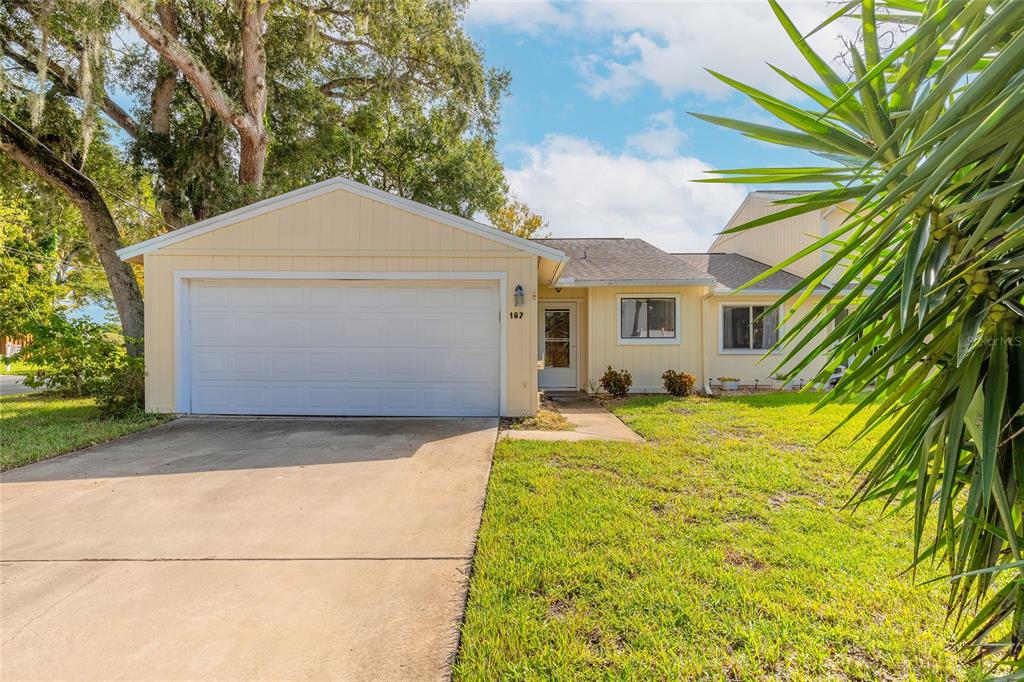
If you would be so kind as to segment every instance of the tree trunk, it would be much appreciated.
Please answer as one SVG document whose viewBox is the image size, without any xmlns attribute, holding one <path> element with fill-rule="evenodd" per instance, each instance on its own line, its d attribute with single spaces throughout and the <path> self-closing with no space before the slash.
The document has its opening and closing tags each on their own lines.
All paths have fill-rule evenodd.
<svg viewBox="0 0 1024 682">
<path fill-rule="evenodd" d="M 239 173 L 240 184 L 261 188 L 269 139 L 264 124 L 267 106 L 266 57 L 263 40 L 264 22 L 270 3 L 257 0 L 240 0 L 242 63 L 242 104 L 248 115 L 249 125 L 245 128 L 239 128 L 241 141 Z"/>
<path fill-rule="evenodd" d="M 107 278 L 119 316 L 124 336 L 128 339 L 138 339 L 139 343 L 126 343 L 128 355 L 141 355 L 144 332 L 144 309 L 141 291 L 131 266 L 116 255 L 116 250 L 122 246 L 116 224 L 101 194 L 92 182 L 7 118 L 0 116 L 0 150 L 40 178 L 66 193 L 80 212 Z"/>
<path fill-rule="evenodd" d="M 166 57 L 160 56 L 157 68 L 157 73 L 151 99 L 151 133 L 153 140 L 154 154 L 159 172 L 159 180 L 157 188 L 157 204 L 167 225 L 177 230 L 186 224 L 181 212 L 181 194 L 175 169 L 175 158 L 176 154 L 171 137 L 171 111 L 177 83 L 177 68 Z M 157 2 L 156 8 L 161 27 L 172 37 L 178 38 L 177 12 L 173 4 L 166 2 Z"/>
<path fill-rule="evenodd" d="M 250 186 L 258 188 L 262 186 L 267 149 L 267 137 L 265 133 L 260 136 L 254 137 L 241 135 L 239 174 L 239 183 L 244 186 Z"/>
</svg>

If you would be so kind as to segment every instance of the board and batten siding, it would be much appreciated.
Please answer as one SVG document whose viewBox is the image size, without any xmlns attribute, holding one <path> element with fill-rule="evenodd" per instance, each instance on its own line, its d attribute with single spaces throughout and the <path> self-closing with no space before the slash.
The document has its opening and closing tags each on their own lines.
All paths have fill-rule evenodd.
<svg viewBox="0 0 1024 682">
<path fill-rule="evenodd" d="M 506 272 L 506 310 L 524 312 L 522 319 L 507 319 L 506 368 L 506 415 L 513 416 L 532 414 L 537 410 L 537 302 L 538 260 L 536 256 L 415 214 L 339 189 L 145 253 L 146 406 L 152 412 L 175 412 L 175 364 L 174 271 L 272 271 L 409 273 L 447 273 Z M 527 305 L 515 309 L 513 297 L 516 284 L 524 286 Z"/>
<path fill-rule="evenodd" d="M 632 392 L 663 392 L 662 373 L 668 369 L 688 372 L 697 378 L 698 386 L 703 383 L 702 360 L 702 338 L 701 301 L 708 288 L 703 286 L 601 286 L 587 289 L 587 339 L 589 343 L 587 375 L 595 386 L 608 367 L 629 370 L 633 378 Z M 638 344 L 622 343 L 619 338 L 619 295 L 679 296 L 679 317 L 677 325 L 678 344 Z M 571 289 L 563 289 L 563 294 Z"/>
<path fill-rule="evenodd" d="M 779 264 L 802 249 L 814 243 L 822 234 L 821 211 L 812 211 L 806 214 L 791 217 L 736 233 L 719 235 L 709 249 L 709 252 L 736 253 L 773 266 Z M 778 212 L 787 207 L 774 204 L 775 198 L 752 194 L 744 202 L 724 229 L 729 229 L 746 222 Z M 811 274 L 822 262 L 820 254 L 812 253 L 786 267 L 787 271 L 802 277 Z"/>
</svg>

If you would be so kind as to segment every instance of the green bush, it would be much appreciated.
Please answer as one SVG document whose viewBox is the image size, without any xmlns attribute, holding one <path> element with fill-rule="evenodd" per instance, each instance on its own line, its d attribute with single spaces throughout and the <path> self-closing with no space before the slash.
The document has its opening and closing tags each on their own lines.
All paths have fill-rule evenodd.
<svg viewBox="0 0 1024 682">
<path fill-rule="evenodd" d="M 140 357 L 130 357 L 125 353 L 124 339 L 104 326 L 85 319 L 69 319 L 54 313 L 42 323 L 34 323 L 31 329 L 32 341 L 13 357 L 32 368 L 25 381 L 26 385 L 45 388 L 58 393 L 79 397 L 94 395 L 101 415 L 109 417 L 120 416 L 144 408 L 144 360 Z"/>
<path fill-rule="evenodd" d="M 696 380 L 694 376 L 685 372 L 679 372 L 669 369 L 664 372 L 662 376 L 664 389 L 670 394 L 679 397 L 685 396 L 691 393 Z"/>
<path fill-rule="evenodd" d="M 31 324 L 32 341 L 13 357 L 34 368 L 24 381 L 27 386 L 44 387 L 63 394 L 77 396 L 89 395 L 94 384 L 112 368 L 124 352 L 117 338 L 101 325 L 85 319 L 69 319 L 57 314 L 52 314 L 44 322 Z"/>
<path fill-rule="evenodd" d="M 144 411 L 145 385 L 145 370 L 143 358 L 124 355 L 106 374 L 94 382 L 92 389 L 100 414 L 105 417 L 120 417 L 135 412 Z"/>
<path fill-rule="evenodd" d="M 632 384 L 632 378 L 630 372 L 624 369 L 619 370 L 615 370 L 609 365 L 606 371 L 600 380 L 600 385 L 606 392 L 615 397 L 622 397 L 627 394 Z"/>
</svg>

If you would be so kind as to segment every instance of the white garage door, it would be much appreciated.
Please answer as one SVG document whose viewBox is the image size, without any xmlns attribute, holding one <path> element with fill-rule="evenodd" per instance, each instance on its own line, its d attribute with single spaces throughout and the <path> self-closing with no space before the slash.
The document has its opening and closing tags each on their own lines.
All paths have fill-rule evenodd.
<svg viewBox="0 0 1024 682">
<path fill-rule="evenodd" d="M 194 280 L 190 286 L 188 359 L 190 404 L 193 414 L 492 416 L 499 414 L 499 305 L 497 284 L 482 282 L 388 284 L 376 282 L 224 280 Z"/>
</svg>

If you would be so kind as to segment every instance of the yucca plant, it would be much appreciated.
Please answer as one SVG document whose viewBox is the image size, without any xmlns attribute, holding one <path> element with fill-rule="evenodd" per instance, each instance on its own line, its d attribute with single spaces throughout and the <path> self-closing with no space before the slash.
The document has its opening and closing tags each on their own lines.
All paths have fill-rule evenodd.
<svg viewBox="0 0 1024 682">
<path fill-rule="evenodd" d="M 738 231 L 839 204 L 849 213 L 842 225 L 771 272 L 821 249 L 828 255 L 819 267 L 780 301 L 793 301 L 787 332 L 779 342 L 793 378 L 817 356 L 828 360 L 814 382 L 822 386 L 838 365 L 854 360 L 835 390 L 822 395 L 822 402 L 854 399 L 855 411 L 872 410 L 866 429 L 879 437 L 858 471 L 859 482 L 852 503 L 881 498 L 893 509 L 913 508 L 914 564 L 944 561 L 949 571 L 949 607 L 965 647 L 1019 672 L 1024 638 L 1024 561 L 1021 556 L 1024 503 L 1024 64 L 1024 1 L 854 0 L 806 35 L 800 32 L 776 1 L 769 1 L 780 23 L 824 85 L 817 87 L 775 68 L 812 106 L 802 108 L 718 73 L 714 74 L 783 123 L 777 127 L 700 114 L 699 118 L 737 130 L 756 140 L 807 150 L 824 158 L 819 167 L 726 169 L 705 181 L 749 183 L 811 183 L 824 188 L 782 200 L 779 213 L 734 228 Z M 845 52 L 851 73 L 845 77 L 808 46 L 807 36 L 841 19 L 859 21 L 859 37 Z M 831 286 L 817 301 L 810 295 L 828 276 Z M 879 35 L 884 29 L 899 39 L 884 50 Z M 809 299 L 813 303 L 805 316 L 792 312 Z"/>
</svg>

